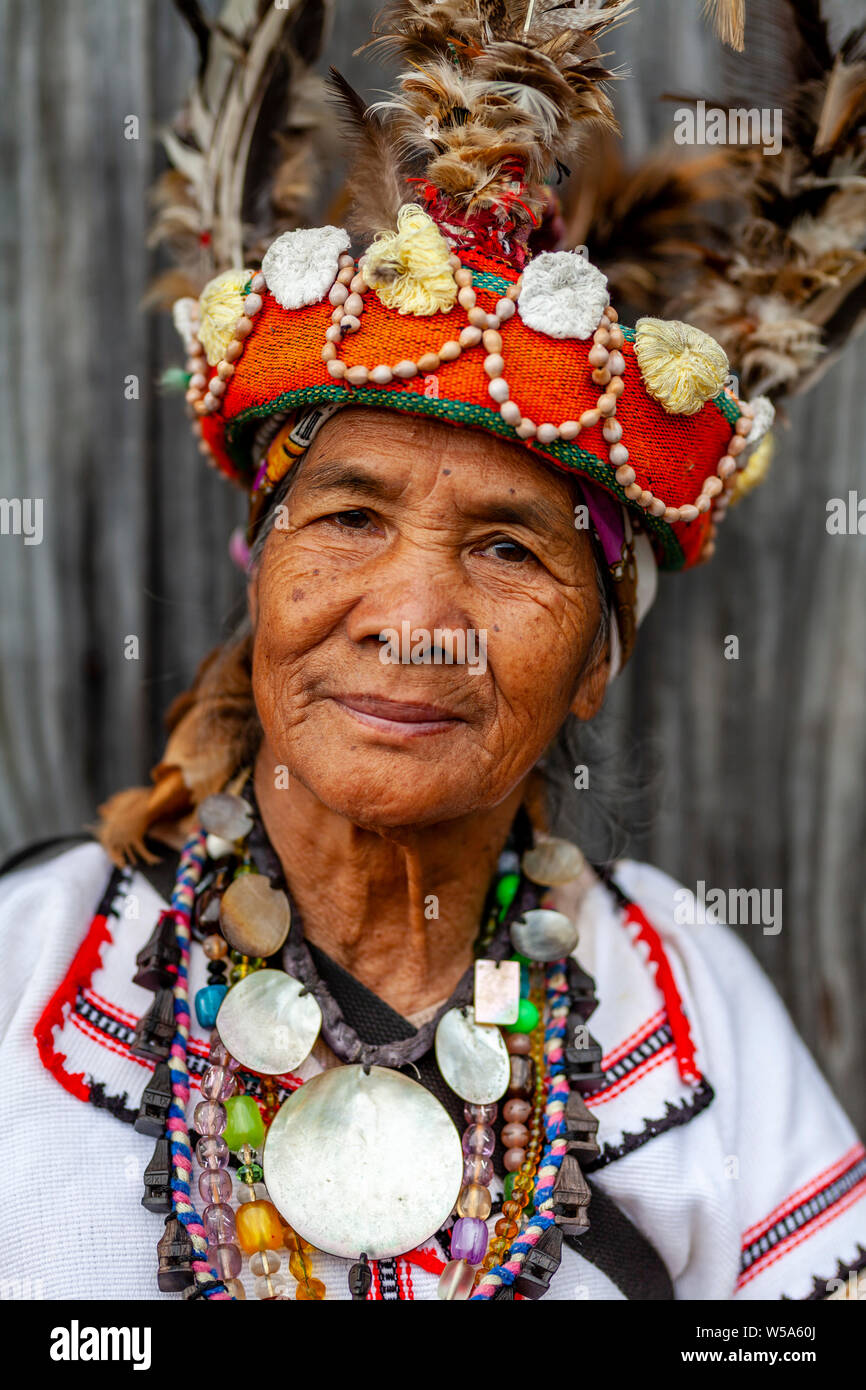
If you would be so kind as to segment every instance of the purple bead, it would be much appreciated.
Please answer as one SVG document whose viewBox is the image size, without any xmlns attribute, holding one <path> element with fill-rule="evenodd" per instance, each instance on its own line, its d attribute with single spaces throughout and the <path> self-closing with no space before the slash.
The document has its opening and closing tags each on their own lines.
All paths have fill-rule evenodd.
<svg viewBox="0 0 866 1390">
<path fill-rule="evenodd" d="M 470 1182 L 487 1187 L 492 1183 L 494 1175 L 494 1168 L 490 1158 L 475 1154 L 471 1154 L 465 1158 L 463 1178 L 465 1184 Z"/>
<path fill-rule="evenodd" d="M 488 1231 L 486 1222 L 478 1218 L 464 1217 L 456 1221 L 451 1232 L 451 1259 L 463 1259 L 473 1265 L 478 1265 L 483 1261 L 488 1245 Z"/>
<path fill-rule="evenodd" d="M 237 1082 L 235 1077 L 223 1067 L 211 1065 L 206 1068 L 202 1076 L 201 1085 L 202 1094 L 206 1099 L 214 1101 L 223 1101 L 231 1097 L 237 1089 Z"/>
<path fill-rule="evenodd" d="M 204 1201 L 208 1203 L 224 1203 L 230 1201 L 232 1194 L 232 1178 L 226 1169 L 210 1169 L 200 1174 L 198 1181 L 199 1192 Z"/>
<path fill-rule="evenodd" d="M 241 1251 L 235 1244 L 217 1245 L 209 1244 L 207 1254 L 208 1260 L 217 1275 L 223 1278 L 236 1278 L 240 1273 L 242 1265 Z"/>
<path fill-rule="evenodd" d="M 224 1068 L 228 1071 L 235 1072 L 241 1064 L 232 1057 L 222 1043 L 216 1031 L 212 1036 L 209 1051 L 209 1059 L 211 1063 Z"/>
<path fill-rule="evenodd" d="M 196 1105 L 193 1116 L 194 1126 L 201 1135 L 208 1135 L 221 1134 L 226 1126 L 226 1109 L 221 1103 L 210 1101 L 202 1101 Z"/>
<path fill-rule="evenodd" d="M 196 1144 L 196 1157 L 200 1167 L 205 1168 L 226 1168 L 229 1162 L 230 1152 L 227 1144 L 222 1135 L 212 1134 L 201 1137 Z"/>
<path fill-rule="evenodd" d="M 216 1203 L 205 1207 L 203 1214 L 202 1222 L 209 1244 L 218 1245 L 226 1245 L 234 1243 L 237 1234 L 235 1217 L 231 1207 L 223 1203 Z"/>
<path fill-rule="evenodd" d="M 493 1130 L 483 1125 L 472 1125 L 463 1133 L 462 1144 L 464 1154 L 476 1154 L 487 1158 L 493 1153 L 495 1146 L 495 1136 Z"/>
<path fill-rule="evenodd" d="M 464 1109 L 464 1116 L 467 1124 L 493 1125 L 498 1113 L 498 1104 L 494 1102 L 489 1104 L 465 1104 Z"/>
</svg>

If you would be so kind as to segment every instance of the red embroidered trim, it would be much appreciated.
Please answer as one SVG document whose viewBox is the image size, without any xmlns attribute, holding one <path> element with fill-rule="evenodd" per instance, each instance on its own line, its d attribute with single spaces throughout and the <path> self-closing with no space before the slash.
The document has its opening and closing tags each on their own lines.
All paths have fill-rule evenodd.
<svg viewBox="0 0 866 1390">
<path fill-rule="evenodd" d="M 803 1229 L 793 1232 L 764 1256 L 759 1259 L 738 1279 L 736 1287 L 739 1290 L 817 1232 L 866 1196 L 866 1178 L 864 1178 L 842 1199 L 806 1225 Z"/>
<path fill-rule="evenodd" d="M 70 1073 L 65 1069 L 66 1055 L 55 1049 L 54 1030 L 64 1024 L 68 1010 L 73 1006 L 79 990 L 89 984 L 93 973 L 102 965 L 102 948 L 113 941 L 108 925 L 108 914 L 98 914 L 92 920 L 88 931 L 63 980 L 47 1004 L 34 1029 L 34 1035 L 43 1065 L 50 1071 L 65 1090 L 80 1100 L 89 1101 L 90 1091 L 83 1073 Z"/>
<path fill-rule="evenodd" d="M 742 1248 L 746 1249 L 779 1221 L 783 1220 L 788 1213 L 804 1203 L 820 1189 L 828 1185 L 864 1154 L 863 1144 L 857 1143 L 841 1159 L 828 1167 L 808 1182 L 787 1197 L 768 1215 L 743 1233 Z"/>
<path fill-rule="evenodd" d="M 702 1075 L 697 1065 L 695 1049 L 691 1036 L 690 1028 L 669 962 L 663 948 L 660 937 L 643 912 L 635 903 L 630 902 L 625 910 L 625 925 L 637 928 L 633 939 L 645 943 L 648 951 L 648 963 L 655 976 L 656 982 L 663 996 L 674 1041 L 677 1065 L 682 1079 L 689 1084 L 696 1085 L 702 1081 Z"/>
<path fill-rule="evenodd" d="M 406 1253 L 403 1258 L 407 1261 L 432 1274 L 441 1274 L 445 1267 L 445 1262 L 432 1251 L 419 1248 Z"/>
</svg>

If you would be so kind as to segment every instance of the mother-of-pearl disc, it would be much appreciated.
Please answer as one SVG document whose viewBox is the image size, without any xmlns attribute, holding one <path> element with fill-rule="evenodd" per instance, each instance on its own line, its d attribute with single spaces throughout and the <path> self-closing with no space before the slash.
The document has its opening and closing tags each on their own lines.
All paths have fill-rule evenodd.
<svg viewBox="0 0 866 1390">
<path fill-rule="evenodd" d="M 226 1049 L 244 1067 L 258 1073 L 277 1075 L 293 1070 L 307 1057 L 317 1039 L 322 1019 L 321 1009 L 312 993 L 302 993 L 303 987 L 295 978 L 282 971 L 263 969 L 252 973 L 236 983 L 224 998 L 217 1015 L 216 1028 Z"/>
<path fill-rule="evenodd" d="M 435 1037 L 435 1053 L 438 1067 L 446 1083 L 465 1101 L 472 1104 L 489 1104 L 499 1099 L 506 1091 L 510 1076 L 510 1059 L 505 1042 L 498 1026 L 476 1023 L 473 1007 L 466 1006 L 450 1009 L 440 1018 Z"/>
<path fill-rule="evenodd" d="M 571 920 L 562 913 L 551 909 L 539 908 L 526 911 L 521 918 L 512 923 L 510 930 L 511 938 L 516 951 L 533 961 L 546 962 L 562 959 L 570 955 L 576 947 L 579 939 L 578 929 Z"/>
<path fill-rule="evenodd" d="M 427 1089 L 401 1073 L 373 1065 L 367 1074 L 359 1064 L 328 1069 L 309 1080 L 286 1100 L 269 1128 L 263 1154 L 264 1176 L 270 1198 L 295 1231 L 321 1251 L 348 1258 L 384 1258 L 412 1251 L 436 1232 L 451 1213 L 462 1186 L 463 1156 L 460 1137 L 446 1110 Z"/>
</svg>

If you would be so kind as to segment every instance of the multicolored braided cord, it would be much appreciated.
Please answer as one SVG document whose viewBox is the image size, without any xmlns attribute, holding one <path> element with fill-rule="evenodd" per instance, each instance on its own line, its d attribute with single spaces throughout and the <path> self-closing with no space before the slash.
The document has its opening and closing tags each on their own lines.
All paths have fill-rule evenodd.
<svg viewBox="0 0 866 1390">
<path fill-rule="evenodd" d="M 534 1213 L 526 1227 L 511 1244 L 504 1262 L 495 1266 L 479 1281 L 471 1301 L 492 1299 L 500 1287 L 511 1285 L 520 1274 L 528 1252 L 537 1244 L 544 1231 L 554 1224 L 553 1195 L 556 1178 L 566 1151 L 564 1110 L 568 1095 L 568 1087 L 564 1072 L 563 1054 L 569 1007 L 568 987 L 564 961 L 549 964 L 546 975 L 548 1015 L 544 1048 L 547 1079 L 547 1095 L 544 1112 L 545 1144 L 540 1161 L 533 1192 Z"/>
<path fill-rule="evenodd" d="M 196 1282 L 202 1289 L 201 1297 L 230 1301 L 232 1297 L 209 1264 L 207 1257 L 208 1242 L 199 1216 L 191 1197 L 192 1155 L 185 1110 L 189 1099 L 189 1078 L 187 1055 L 190 1026 L 188 983 L 190 952 L 191 920 L 196 888 L 200 880 L 206 855 L 204 831 L 196 831 L 186 841 L 179 862 L 171 903 L 180 955 L 174 992 L 175 1035 L 171 1046 L 169 1063 L 172 1091 L 167 1123 L 171 1154 L 171 1190 L 173 1213 L 186 1229 L 194 1250 L 192 1265 Z"/>
</svg>

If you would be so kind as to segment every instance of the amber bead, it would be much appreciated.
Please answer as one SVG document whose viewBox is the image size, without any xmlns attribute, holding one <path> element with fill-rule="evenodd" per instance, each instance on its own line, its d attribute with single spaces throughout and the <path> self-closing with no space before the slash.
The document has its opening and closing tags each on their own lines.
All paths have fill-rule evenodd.
<svg viewBox="0 0 866 1390">
<path fill-rule="evenodd" d="M 495 1233 L 507 1240 L 511 1240 L 515 1238 L 518 1233 L 518 1227 L 516 1223 L 506 1218 L 502 1218 L 495 1224 Z"/>
<path fill-rule="evenodd" d="M 239 1205 L 236 1211 L 237 1237 L 239 1245 L 248 1254 L 268 1249 L 278 1249 L 283 1243 L 284 1229 L 276 1209 L 271 1202 L 264 1200 L 257 1200 Z"/>
<path fill-rule="evenodd" d="M 311 1278 L 304 1282 L 299 1282 L 296 1293 L 296 1299 L 299 1301 L 316 1301 L 325 1299 L 326 1288 L 325 1285 L 321 1280 Z"/>
<path fill-rule="evenodd" d="M 457 1211 L 459 1216 L 486 1220 L 490 1213 L 492 1204 L 490 1194 L 487 1188 L 478 1184 L 469 1183 L 463 1187 L 457 1201 Z"/>
<path fill-rule="evenodd" d="M 511 1219 L 518 1217 L 521 1209 L 519 1202 L 512 1199 L 503 1204 L 502 1209 L 502 1213 L 504 1217 Z"/>
<path fill-rule="evenodd" d="M 312 1251 L 313 1247 L 311 1244 L 298 1235 L 288 1223 L 283 1223 L 283 1243 L 285 1248 L 293 1252 L 300 1251 L 304 1253 L 308 1253 Z"/>
</svg>

